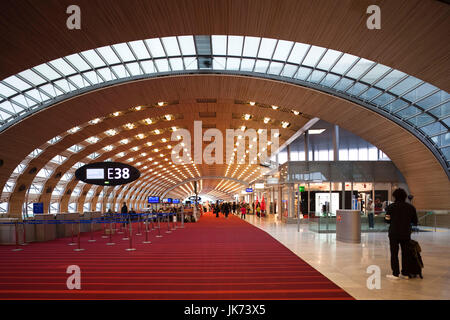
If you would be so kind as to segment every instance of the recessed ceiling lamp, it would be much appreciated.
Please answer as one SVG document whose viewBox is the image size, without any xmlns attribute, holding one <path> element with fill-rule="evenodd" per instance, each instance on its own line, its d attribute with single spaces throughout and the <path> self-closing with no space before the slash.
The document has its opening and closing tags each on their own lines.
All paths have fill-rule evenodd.
<svg viewBox="0 0 450 320">
<path fill-rule="evenodd" d="M 147 142 L 146 145 L 148 146 L 152 146 L 152 142 Z"/>
<path fill-rule="evenodd" d="M 326 130 L 327 129 L 311 129 L 307 131 L 309 132 L 307 133 L 312 134 L 320 134 Z"/>
<path fill-rule="evenodd" d="M 246 128 L 246 126 L 241 126 L 240 130 L 241 129 L 243 132 Z"/>
<path fill-rule="evenodd" d="M 172 115 L 168 114 L 166 115 L 165 116 L 166 120 L 170 121 L 171 119 L 172 121 Z"/>
<path fill-rule="evenodd" d="M 291 111 L 295 114 L 293 115 L 298 115 L 301 113 L 299 111 L 293 110 Z"/>
<path fill-rule="evenodd" d="M 152 151 L 157 152 L 160 150 L 157 148 L 156 148 Z"/>
<path fill-rule="evenodd" d="M 100 122 L 102 120 L 99 118 L 97 118 L 92 120 L 88 123 L 92 124 L 96 124 Z"/>
<path fill-rule="evenodd" d="M 145 136 L 145 135 L 141 133 L 142 134 L 138 134 L 136 137 L 139 139 L 143 139 Z"/>
<path fill-rule="evenodd" d="M 113 115 L 114 116 L 116 117 L 120 115 L 120 112 L 114 112 Z"/>
<path fill-rule="evenodd" d="M 153 119 L 147 118 L 143 121 L 148 125 L 152 124 L 152 120 Z"/>
<path fill-rule="evenodd" d="M 280 107 L 273 105 L 271 106 L 273 110 L 276 110 Z"/>
<path fill-rule="evenodd" d="M 85 140 L 88 142 L 92 144 L 97 143 L 95 142 L 99 141 L 99 138 L 98 138 L 94 136 L 92 137 L 91 137 Z"/>
<path fill-rule="evenodd" d="M 111 145 L 109 145 L 103 148 L 103 149 L 107 151 L 111 151 L 113 148 L 113 146 Z"/>
<path fill-rule="evenodd" d="M 163 143 L 167 142 L 167 139 L 166 138 L 162 138 L 161 140 Z"/>
<path fill-rule="evenodd" d="M 245 114 L 244 117 L 245 120 L 249 120 L 251 117 L 251 115 L 249 114 Z"/>
<path fill-rule="evenodd" d="M 267 124 L 270 120 L 270 118 L 266 117 L 264 119 L 264 123 Z"/>
<path fill-rule="evenodd" d="M 77 126 L 73 128 L 68 130 L 67 132 L 71 134 L 72 134 L 80 130 L 80 127 Z"/>
<path fill-rule="evenodd" d="M 133 129 L 134 128 L 134 124 L 130 123 L 128 123 L 124 126 L 129 129 Z"/>
<path fill-rule="evenodd" d="M 157 130 L 154 130 L 155 134 L 160 134 L 160 130 L 159 129 L 155 129 Z"/>
<path fill-rule="evenodd" d="M 142 106 L 139 106 L 135 107 L 136 112 L 137 111 L 140 111 L 142 108 Z"/>
<path fill-rule="evenodd" d="M 127 139 L 123 139 L 119 141 L 121 142 L 119 143 L 126 144 L 130 141 Z"/>
<path fill-rule="evenodd" d="M 158 102 L 158 106 L 163 106 L 164 104 L 164 102 Z"/>
<path fill-rule="evenodd" d="M 290 124 L 289 122 L 284 122 L 284 120 L 281 124 L 283 128 L 287 128 Z"/>
<path fill-rule="evenodd" d="M 117 133 L 116 130 L 112 129 L 105 131 L 106 134 L 110 136 L 113 136 Z"/>
<path fill-rule="evenodd" d="M 117 154 L 117 157 L 123 157 L 124 156 L 124 152 L 121 152 Z"/>
<path fill-rule="evenodd" d="M 249 103 L 252 107 L 253 105 L 254 107 L 255 103 L 254 101 L 250 101 Z"/>
<path fill-rule="evenodd" d="M 132 150 L 135 151 L 139 150 L 140 149 L 136 146 L 137 147 L 133 147 Z"/>
<path fill-rule="evenodd" d="M 172 126 L 174 127 L 171 127 L 172 131 L 175 131 L 173 132 L 177 131 L 177 127 L 176 126 Z"/>
</svg>

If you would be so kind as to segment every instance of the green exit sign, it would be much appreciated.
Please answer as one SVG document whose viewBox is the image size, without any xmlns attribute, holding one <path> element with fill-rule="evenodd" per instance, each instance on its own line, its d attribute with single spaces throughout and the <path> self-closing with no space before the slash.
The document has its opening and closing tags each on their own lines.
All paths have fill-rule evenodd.
<svg viewBox="0 0 450 320">
<path fill-rule="evenodd" d="M 299 192 L 304 192 L 305 191 L 305 187 L 303 186 L 299 186 Z"/>
</svg>

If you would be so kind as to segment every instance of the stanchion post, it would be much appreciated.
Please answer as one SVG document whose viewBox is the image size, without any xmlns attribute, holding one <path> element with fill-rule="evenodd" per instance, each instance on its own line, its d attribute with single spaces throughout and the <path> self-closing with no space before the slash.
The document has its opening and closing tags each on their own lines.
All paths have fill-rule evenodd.
<svg viewBox="0 0 450 320">
<path fill-rule="evenodd" d="M 69 222 L 71 223 L 71 242 L 67 245 L 76 245 L 76 243 L 74 241 L 74 229 L 73 225 L 74 225 L 73 221 Z"/>
<path fill-rule="evenodd" d="M 145 224 L 145 241 L 142 242 L 146 244 L 151 243 L 151 241 L 149 241 L 148 236 L 149 231 L 148 228 L 148 215 L 147 213 Z"/>
<path fill-rule="evenodd" d="M 170 213 L 167 213 L 167 229 L 166 233 L 171 233 L 170 228 Z"/>
<path fill-rule="evenodd" d="M 160 224 L 160 218 L 159 214 L 157 214 L 158 226 L 158 235 L 155 236 L 158 237 L 162 237 L 160 230 L 161 229 Z"/>
<path fill-rule="evenodd" d="M 25 221 L 22 222 L 23 230 L 23 243 L 21 245 L 23 246 L 28 245 L 26 238 L 26 232 Z"/>
<path fill-rule="evenodd" d="M 102 238 L 108 238 L 108 236 L 106 234 L 106 223 L 104 218 L 102 221 L 103 229 L 103 233 Z"/>
<path fill-rule="evenodd" d="M 96 241 L 93 236 L 93 220 L 91 217 L 90 230 L 90 240 L 89 238 L 88 242 L 96 242 Z"/>
<path fill-rule="evenodd" d="M 109 238 L 109 242 L 105 245 L 115 245 L 115 244 L 112 240 L 113 227 L 112 216 L 111 218 L 110 223 Z"/>
<path fill-rule="evenodd" d="M 12 249 L 12 251 L 21 251 L 24 249 L 20 248 L 19 249 L 19 245 L 18 228 L 18 224 L 17 222 L 13 223 L 15 224 L 15 249 Z"/>
<path fill-rule="evenodd" d="M 184 228 L 184 213 L 182 210 L 181 215 L 181 227 L 179 228 Z"/>
<path fill-rule="evenodd" d="M 141 236 L 142 235 L 141 230 L 141 225 L 140 214 L 138 214 L 138 219 L 137 226 L 138 230 L 136 231 L 139 231 L 135 234 L 138 236 Z"/>
<path fill-rule="evenodd" d="M 81 249 L 80 241 L 81 243 L 80 239 L 81 229 L 81 218 L 79 221 L 78 236 L 77 242 L 78 246 L 78 247 L 73 250 L 76 251 L 83 251 L 86 249 L 82 248 Z"/>
<path fill-rule="evenodd" d="M 123 240 L 128 240 L 130 239 L 130 235 L 128 235 L 128 230 L 126 226 L 126 222 L 124 222 L 124 231 L 125 229 L 124 234 L 125 234 L 124 238 L 121 239 Z M 126 221 L 126 216 L 125 219 L 124 221 Z"/>
<path fill-rule="evenodd" d="M 129 248 L 125 249 L 127 251 L 135 251 L 136 249 L 137 248 L 133 248 L 132 241 L 133 236 L 132 227 L 131 216 L 129 216 Z"/>
</svg>

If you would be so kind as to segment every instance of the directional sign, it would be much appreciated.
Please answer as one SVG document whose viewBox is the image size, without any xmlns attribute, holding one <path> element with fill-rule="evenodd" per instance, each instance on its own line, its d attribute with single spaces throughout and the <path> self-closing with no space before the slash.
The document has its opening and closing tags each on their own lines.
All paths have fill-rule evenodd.
<svg viewBox="0 0 450 320">
<path fill-rule="evenodd" d="M 75 175 L 77 179 L 89 184 L 99 185 L 106 186 L 113 186 L 127 184 L 134 181 L 140 177 L 140 173 L 139 170 L 132 166 L 127 164 L 116 162 L 99 162 L 87 164 L 83 166 L 76 170 Z"/>
</svg>

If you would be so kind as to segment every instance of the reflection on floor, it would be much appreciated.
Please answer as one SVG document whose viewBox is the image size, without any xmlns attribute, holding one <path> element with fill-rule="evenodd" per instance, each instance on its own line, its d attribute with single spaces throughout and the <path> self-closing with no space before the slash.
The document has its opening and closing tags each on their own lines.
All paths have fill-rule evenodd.
<svg viewBox="0 0 450 320">
<path fill-rule="evenodd" d="M 336 241 L 336 234 L 319 234 L 308 230 L 308 224 L 300 224 L 300 232 L 298 232 L 296 223 L 287 225 L 277 220 L 274 215 L 270 215 L 266 218 L 258 218 L 248 214 L 247 221 L 265 231 L 287 247 L 301 258 L 357 299 L 450 299 L 450 231 L 446 229 L 437 229 L 441 232 L 426 232 L 414 233 L 412 237 L 420 243 L 422 250 L 422 257 L 424 262 L 423 279 L 400 280 L 396 281 L 387 279 L 385 274 L 391 274 L 389 248 L 387 233 L 362 233 L 361 244 L 349 244 Z M 368 289 L 366 283 L 369 275 L 366 271 L 369 265 L 379 266 L 381 270 L 381 289 Z"/>
</svg>

